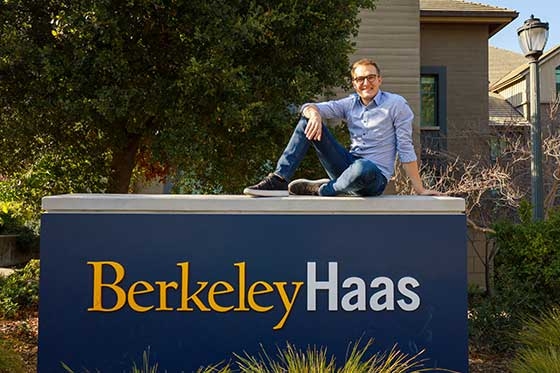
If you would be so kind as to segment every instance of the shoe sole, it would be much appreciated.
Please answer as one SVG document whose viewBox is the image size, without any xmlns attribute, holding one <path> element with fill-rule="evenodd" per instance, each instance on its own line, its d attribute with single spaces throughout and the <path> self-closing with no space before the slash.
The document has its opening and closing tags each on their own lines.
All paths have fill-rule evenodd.
<svg viewBox="0 0 560 373">
<path fill-rule="evenodd" d="M 282 197 L 289 196 L 289 193 L 286 189 L 285 191 L 279 190 L 258 190 L 247 188 L 243 189 L 243 194 L 251 196 L 260 197 Z"/>
<path fill-rule="evenodd" d="M 306 183 L 314 185 L 319 185 L 319 186 L 327 183 L 330 182 L 330 179 L 325 178 L 323 179 L 314 180 L 304 179 L 296 179 L 289 183 L 288 187 L 288 191 L 290 195 L 305 195 L 303 194 L 297 194 L 292 192 L 293 186 L 302 183 Z"/>
</svg>

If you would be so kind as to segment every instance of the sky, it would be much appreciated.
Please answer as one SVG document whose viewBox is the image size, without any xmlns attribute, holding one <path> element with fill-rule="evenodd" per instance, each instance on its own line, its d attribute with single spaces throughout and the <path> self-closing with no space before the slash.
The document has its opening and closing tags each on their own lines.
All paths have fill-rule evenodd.
<svg viewBox="0 0 560 373">
<path fill-rule="evenodd" d="M 489 39 L 489 44 L 495 47 L 505 49 L 519 53 L 522 53 L 518 42 L 517 29 L 523 25 L 524 21 L 530 18 L 531 14 L 536 18 L 540 18 L 541 22 L 549 22 L 549 35 L 545 50 L 546 51 L 560 44 L 560 11 L 558 8 L 559 0 L 467 0 L 467 1 L 505 8 L 519 12 L 518 17 L 495 35 Z"/>
</svg>

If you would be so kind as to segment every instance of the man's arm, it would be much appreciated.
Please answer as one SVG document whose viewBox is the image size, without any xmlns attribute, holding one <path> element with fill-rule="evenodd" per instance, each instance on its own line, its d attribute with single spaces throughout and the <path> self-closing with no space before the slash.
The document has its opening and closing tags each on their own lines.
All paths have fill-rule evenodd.
<svg viewBox="0 0 560 373">
<path fill-rule="evenodd" d="M 414 190 L 418 195 L 443 195 L 443 194 L 435 190 L 428 189 L 424 188 L 419 172 L 417 161 L 402 163 L 404 170 L 411 182 Z"/>
<path fill-rule="evenodd" d="M 322 128 L 322 118 L 318 109 L 315 104 L 309 104 L 302 110 L 302 115 L 309 120 L 306 127 L 305 132 L 306 137 L 310 140 L 317 140 L 317 141 L 321 140 Z"/>
<path fill-rule="evenodd" d="M 327 101 L 316 103 L 310 103 L 302 105 L 301 114 L 309 120 L 305 131 L 306 137 L 310 140 L 320 140 L 322 133 L 322 125 L 323 119 L 344 119 L 348 105 L 351 105 L 354 100 L 353 96 L 349 96 L 341 99 Z"/>
</svg>

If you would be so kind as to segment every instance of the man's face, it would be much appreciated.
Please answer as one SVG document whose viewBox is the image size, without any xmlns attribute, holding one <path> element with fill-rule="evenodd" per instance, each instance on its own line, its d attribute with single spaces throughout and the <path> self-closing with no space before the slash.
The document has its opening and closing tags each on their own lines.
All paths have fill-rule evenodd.
<svg viewBox="0 0 560 373">
<path fill-rule="evenodd" d="M 355 90 L 360 97 L 363 103 L 366 105 L 370 103 L 376 95 L 382 82 L 382 80 L 377 71 L 374 65 L 358 65 L 354 71 L 354 74 L 352 82 Z"/>
</svg>

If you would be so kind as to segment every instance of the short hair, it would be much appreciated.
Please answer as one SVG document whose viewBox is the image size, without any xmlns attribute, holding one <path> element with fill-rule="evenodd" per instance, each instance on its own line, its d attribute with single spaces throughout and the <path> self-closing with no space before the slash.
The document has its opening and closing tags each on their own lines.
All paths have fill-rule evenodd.
<svg viewBox="0 0 560 373">
<path fill-rule="evenodd" d="M 351 69 L 351 75 L 353 79 L 354 77 L 355 69 L 359 66 L 363 66 L 370 65 L 375 67 L 379 76 L 381 73 L 380 69 L 378 65 L 374 60 L 366 58 L 362 59 L 358 60 L 353 63 Z"/>
</svg>

